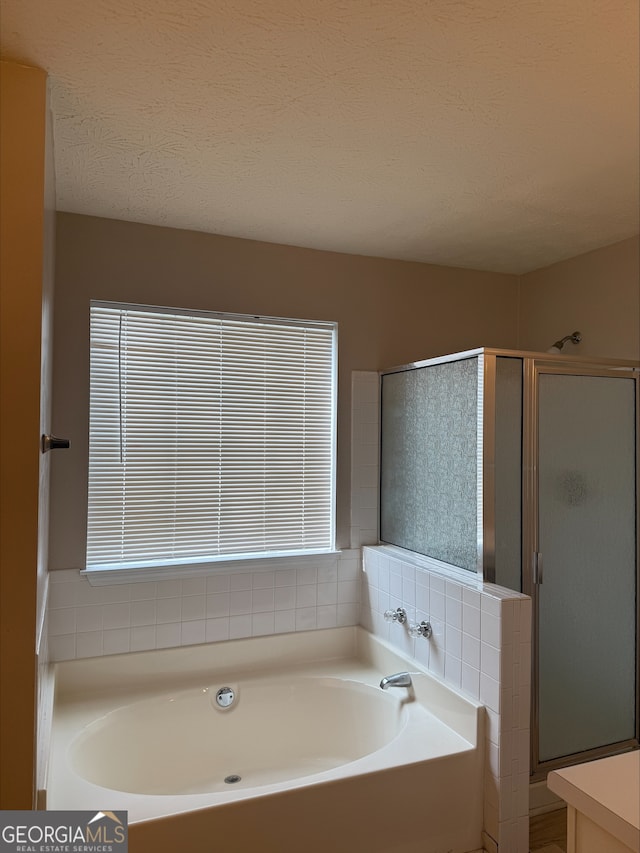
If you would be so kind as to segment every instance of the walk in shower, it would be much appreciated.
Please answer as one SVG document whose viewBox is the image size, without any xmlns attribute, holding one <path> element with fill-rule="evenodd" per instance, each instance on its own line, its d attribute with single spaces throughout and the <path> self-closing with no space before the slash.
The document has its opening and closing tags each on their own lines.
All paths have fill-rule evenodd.
<svg viewBox="0 0 640 853">
<path fill-rule="evenodd" d="M 380 540 L 470 572 L 480 573 L 484 579 L 526 593 L 533 598 L 532 773 L 539 778 L 557 767 L 639 746 L 640 720 L 638 663 L 640 648 L 638 625 L 639 587 L 638 505 L 640 440 L 638 427 L 640 363 L 481 348 L 381 372 L 381 465 Z"/>
</svg>

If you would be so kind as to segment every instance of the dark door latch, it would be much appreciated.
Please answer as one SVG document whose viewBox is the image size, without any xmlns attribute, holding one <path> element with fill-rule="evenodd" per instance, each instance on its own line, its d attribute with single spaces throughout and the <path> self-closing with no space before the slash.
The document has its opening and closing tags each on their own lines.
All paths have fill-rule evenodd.
<svg viewBox="0 0 640 853">
<path fill-rule="evenodd" d="M 69 439 L 58 438 L 51 435 L 42 435 L 41 444 L 43 453 L 53 450 L 60 449 L 69 449 L 70 445 Z"/>
</svg>

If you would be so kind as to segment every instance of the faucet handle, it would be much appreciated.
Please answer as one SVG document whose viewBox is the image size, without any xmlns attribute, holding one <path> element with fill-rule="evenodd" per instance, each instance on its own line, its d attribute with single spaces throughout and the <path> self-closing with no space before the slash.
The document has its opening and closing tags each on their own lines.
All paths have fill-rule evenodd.
<svg viewBox="0 0 640 853">
<path fill-rule="evenodd" d="M 388 610 L 384 612 L 384 617 L 385 621 L 392 622 L 396 622 L 400 624 L 405 624 L 407 621 L 407 616 L 406 611 L 402 608 L 398 608 L 395 610 Z"/>
<path fill-rule="evenodd" d="M 409 635 L 414 638 L 423 637 L 427 639 L 431 639 L 433 632 L 432 627 L 430 623 L 423 620 L 420 624 L 414 624 L 409 627 Z"/>
</svg>

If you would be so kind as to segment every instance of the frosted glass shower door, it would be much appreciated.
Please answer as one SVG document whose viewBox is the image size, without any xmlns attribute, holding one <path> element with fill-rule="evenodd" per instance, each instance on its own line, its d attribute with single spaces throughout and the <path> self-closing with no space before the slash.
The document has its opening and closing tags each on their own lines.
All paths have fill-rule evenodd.
<svg viewBox="0 0 640 853">
<path fill-rule="evenodd" d="M 613 744 L 631 741 L 637 736 L 636 707 L 637 590 L 636 503 L 636 381 L 628 375 L 576 375 L 572 373 L 538 372 L 538 541 L 542 582 L 537 585 L 538 717 L 538 764 Z"/>
</svg>

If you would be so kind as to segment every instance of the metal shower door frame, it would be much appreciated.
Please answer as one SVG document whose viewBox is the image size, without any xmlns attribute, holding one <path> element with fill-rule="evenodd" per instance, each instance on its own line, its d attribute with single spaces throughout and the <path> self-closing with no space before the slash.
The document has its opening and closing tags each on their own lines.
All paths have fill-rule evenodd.
<svg viewBox="0 0 640 853">
<path fill-rule="evenodd" d="M 531 775 L 533 781 L 545 780 L 548 772 L 577 762 L 590 760 L 626 751 L 640 746 L 640 426 L 640 368 L 636 363 L 613 366 L 616 362 L 577 363 L 543 357 L 523 357 L 523 446 L 522 591 L 532 598 L 531 747 Z M 538 471 L 539 447 L 539 378 L 541 374 L 627 378 L 635 382 L 635 414 L 636 418 L 635 443 L 636 519 L 636 667 L 635 736 L 627 740 L 544 761 L 539 761 L 540 730 L 539 684 L 540 680 L 539 663 L 539 592 L 540 580 L 537 559 L 539 551 L 539 494 Z"/>
</svg>

